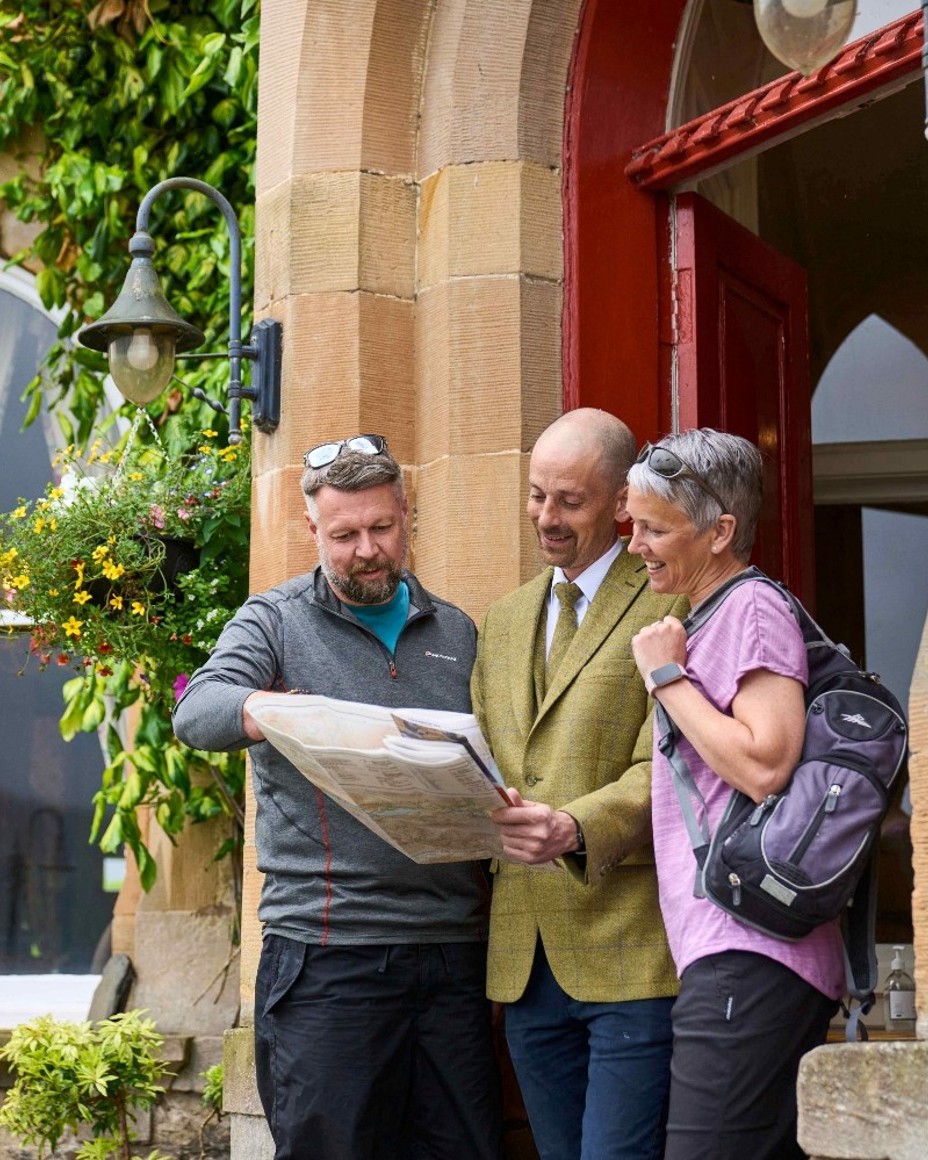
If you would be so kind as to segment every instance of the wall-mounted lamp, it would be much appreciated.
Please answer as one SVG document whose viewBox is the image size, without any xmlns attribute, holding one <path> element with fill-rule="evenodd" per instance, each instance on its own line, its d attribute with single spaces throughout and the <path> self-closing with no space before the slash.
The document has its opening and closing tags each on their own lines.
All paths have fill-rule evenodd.
<svg viewBox="0 0 928 1160">
<path fill-rule="evenodd" d="M 808 76 L 833 59 L 844 45 L 853 25 L 857 7 L 856 0 L 753 0 L 755 18 L 759 34 L 769 50 L 778 60 Z"/>
<path fill-rule="evenodd" d="M 228 354 L 224 355 L 206 353 L 190 357 L 206 358 L 227 357 L 230 365 L 229 410 L 196 387 L 191 391 L 218 411 L 229 414 L 229 443 L 241 441 L 240 410 L 242 397 L 252 401 L 252 425 L 269 434 L 279 425 L 282 327 L 278 321 L 265 320 L 252 327 L 249 346 L 241 342 L 241 236 L 237 218 L 229 202 L 213 186 L 193 178 L 175 177 L 156 184 L 145 196 L 137 212 L 136 231 L 128 244 L 132 260 L 123 288 L 112 307 L 98 321 L 83 327 L 75 337 L 86 347 L 107 353 L 111 376 L 124 397 L 142 407 L 157 398 L 173 377 L 175 355 L 201 345 L 205 334 L 179 316 L 165 298 L 152 261 L 154 242 L 148 231 L 149 214 L 154 201 L 165 191 L 181 188 L 202 193 L 220 207 L 230 234 L 230 290 Z M 251 362 L 250 386 L 241 385 L 241 360 Z"/>
</svg>

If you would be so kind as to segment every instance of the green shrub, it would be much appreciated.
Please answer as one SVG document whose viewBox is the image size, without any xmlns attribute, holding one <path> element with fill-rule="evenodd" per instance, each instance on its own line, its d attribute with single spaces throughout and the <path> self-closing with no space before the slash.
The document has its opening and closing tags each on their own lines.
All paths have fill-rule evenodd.
<svg viewBox="0 0 928 1160">
<path fill-rule="evenodd" d="M 132 1160 L 130 1120 L 134 1112 L 154 1106 L 164 1089 L 158 1085 L 166 1067 L 157 1057 L 164 1041 L 141 1011 L 129 1011 L 97 1023 L 60 1021 L 46 1015 L 14 1028 L 9 1042 L 0 1051 L 16 1076 L 0 1113 L 0 1124 L 26 1144 L 38 1145 L 40 1157 L 53 1150 L 66 1132 L 89 1129 L 92 1138 L 77 1151 L 78 1160 Z M 147 1160 L 159 1160 L 158 1152 L 151 1152 Z"/>
</svg>

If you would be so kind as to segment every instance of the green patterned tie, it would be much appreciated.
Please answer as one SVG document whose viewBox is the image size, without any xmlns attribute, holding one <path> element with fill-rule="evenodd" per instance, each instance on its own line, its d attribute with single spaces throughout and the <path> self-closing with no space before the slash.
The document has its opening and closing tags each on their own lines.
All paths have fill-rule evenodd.
<svg viewBox="0 0 928 1160">
<path fill-rule="evenodd" d="M 547 660 L 546 671 L 546 689 L 552 684 L 556 671 L 568 649 L 578 627 L 576 608 L 577 600 L 584 594 L 576 583 L 559 583 L 554 585 L 554 592 L 560 604 L 560 610 Z"/>
</svg>

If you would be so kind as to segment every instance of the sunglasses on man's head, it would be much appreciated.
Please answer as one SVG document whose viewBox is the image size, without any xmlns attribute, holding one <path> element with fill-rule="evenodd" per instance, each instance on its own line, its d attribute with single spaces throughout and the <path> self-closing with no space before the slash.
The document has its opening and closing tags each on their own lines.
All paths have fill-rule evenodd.
<svg viewBox="0 0 928 1160">
<path fill-rule="evenodd" d="M 665 447 L 657 446 L 647 442 L 643 446 L 636 460 L 636 464 L 644 464 L 664 479 L 687 478 L 691 480 L 718 504 L 723 513 L 727 512 L 728 506 L 703 478 L 696 472 L 675 452 Z"/>
<path fill-rule="evenodd" d="M 376 455 L 384 453 L 387 449 L 386 439 L 382 436 L 374 434 L 360 434 L 346 439 L 320 444 L 308 450 L 303 457 L 304 466 L 315 469 L 322 468 L 334 462 L 345 448 L 366 455 Z"/>
</svg>

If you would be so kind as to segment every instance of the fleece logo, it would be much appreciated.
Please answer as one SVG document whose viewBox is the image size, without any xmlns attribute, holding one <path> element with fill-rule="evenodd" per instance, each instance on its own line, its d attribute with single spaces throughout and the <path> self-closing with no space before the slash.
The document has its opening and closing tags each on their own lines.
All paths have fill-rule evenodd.
<svg viewBox="0 0 928 1160">
<path fill-rule="evenodd" d="M 424 655 L 427 657 L 452 662 L 457 662 L 458 658 L 457 657 L 438 653 L 426 650 Z"/>
</svg>

